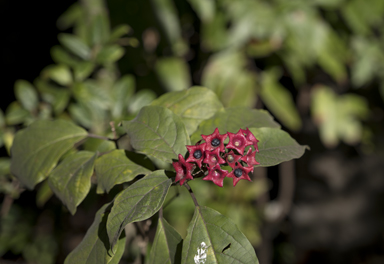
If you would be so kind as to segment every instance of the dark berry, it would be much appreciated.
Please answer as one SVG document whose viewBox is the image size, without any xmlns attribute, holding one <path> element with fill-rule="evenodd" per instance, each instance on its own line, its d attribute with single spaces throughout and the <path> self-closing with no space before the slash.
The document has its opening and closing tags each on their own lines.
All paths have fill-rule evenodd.
<svg viewBox="0 0 384 264">
<path fill-rule="evenodd" d="M 237 178 L 241 177 L 243 173 L 243 170 L 239 168 L 237 168 L 236 170 L 235 168 L 234 174 Z"/>
<path fill-rule="evenodd" d="M 196 150 L 193 154 L 194 158 L 199 159 L 202 157 L 202 152 L 200 150 Z"/>
<path fill-rule="evenodd" d="M 217 138 L 216 138 L 212 140 L 211 143 L 212 146 L 216 147 L 220 145 L 220 140 Z"/>
</svg>

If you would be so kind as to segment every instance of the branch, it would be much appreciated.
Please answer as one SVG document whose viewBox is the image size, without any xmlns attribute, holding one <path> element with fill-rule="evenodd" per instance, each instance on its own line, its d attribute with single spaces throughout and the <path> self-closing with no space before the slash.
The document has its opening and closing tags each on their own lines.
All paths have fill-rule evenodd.
<svg viewBox="0 0 384 264">
<path fill-rule="evenodd" d="M 183 185 L 186 187 L 190 194 L 196 207 L 199 207 L 199 205 L 193 192 L 189 185 L 186 183 Z"/>
</svg>

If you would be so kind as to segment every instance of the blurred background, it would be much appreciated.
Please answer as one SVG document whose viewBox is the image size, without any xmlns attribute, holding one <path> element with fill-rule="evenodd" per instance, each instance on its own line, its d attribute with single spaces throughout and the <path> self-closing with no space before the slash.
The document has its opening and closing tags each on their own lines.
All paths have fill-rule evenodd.
<svg viewBox="0 0 384 264">
<path fill-rule="evenodd" d="M 95 186 L 73 217 L 43 181 L 34 191 L 24 190 L 9 172 L 9 152 L 15 132 L 37 119 L 68 118 L 96 134 L 111 135 L 109 122 L 133 119 L 139 109 L 165 92 L 182 90 L 197 85 L 212 89 L 226 107 L 241 106 L 268 110 L 298 142 L 311 148 L 302 158 L 270 168 L 256 168 L 252 183 L 240 182 L 234 189 L 227 180 L 222 189 L 208 182 L 194 181 L 190 183 L 200 203 L 211 207 L 232 219 L 252 243 L 262 264 L 347 263 L 384 264 L 384 0 L 272 0 L 144 0 L 20 1 L 0 0 L 0 22 L 3 26 L 0 39 L 1 90 L 0 113 L 0 263 L 62 263 L 68 254 L 81 240 L 93 220 L 95 212 L 123 187 L 115 187 L 109 194 L 97 195 Z M 184 236 L 193 212 L 193 204 L 185 190 L 179 189 L 179 197 L 170 201 L 164 212 L 166 219 Z M 121 263 L 136 263 L 141 250 L 133 234 Z M 84 149 L 106 151 L 114 146 L 96 139 L 88 139 Z"/>
</svg>

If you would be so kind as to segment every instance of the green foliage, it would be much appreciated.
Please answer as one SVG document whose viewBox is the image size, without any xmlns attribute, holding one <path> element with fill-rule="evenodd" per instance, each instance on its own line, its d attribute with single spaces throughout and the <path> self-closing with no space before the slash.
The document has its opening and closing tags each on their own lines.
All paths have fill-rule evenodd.
<svg viewBox="0 0 384 264">
<path fill-rule="evenodd" d="M 215 210 L 205 207 L 196 206 L 194 215 L 188 228 L 188 232 L 183 244 L 183 248 L 182 263 L 196 263 L 193 259 L 196 255 L 200 255 L 198 249 L 204 246 L 206 257 L 204 258 L 209 263 L 227 263 L 235 261 L 238 263 L 258 263 L 257 258 L 252 246 L 247 239 L 244 234 L 241 233 L 233 222 Z"/>
</svg>

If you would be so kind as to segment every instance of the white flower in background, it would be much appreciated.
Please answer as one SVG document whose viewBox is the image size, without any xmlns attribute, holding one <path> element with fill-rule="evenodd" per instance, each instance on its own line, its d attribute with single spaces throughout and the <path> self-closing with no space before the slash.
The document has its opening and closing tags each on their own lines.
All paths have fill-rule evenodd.
<svg viewBox="0 0 384 264">
<path fill-rule="evenodd" d="M 197 251 L 197 255 L 194 256 L 194 258 L 195 264 L 204 264 L 206 262 L 206 258 L 207 256 L 206 251 L 208 247 L 203 241 L 200 246 L 200 249 L 198 246 Z"/>
</svg>

